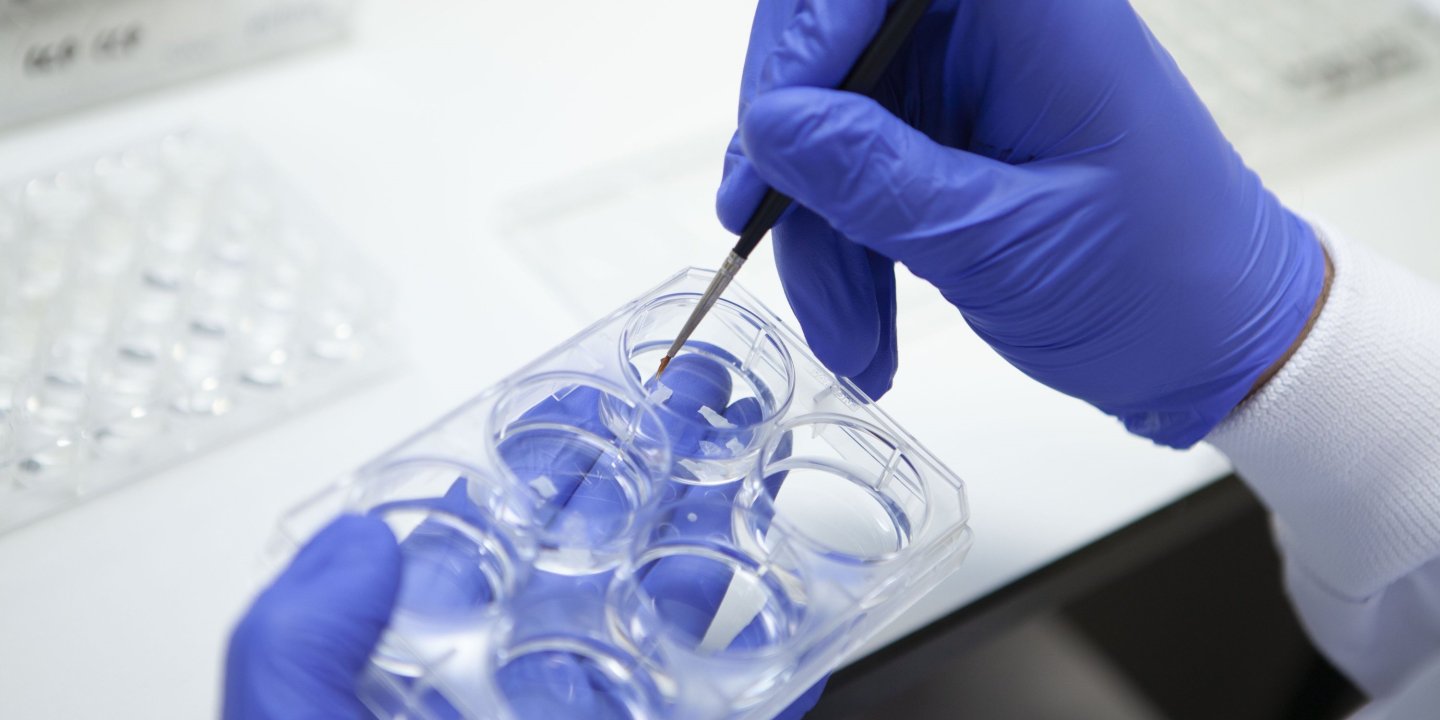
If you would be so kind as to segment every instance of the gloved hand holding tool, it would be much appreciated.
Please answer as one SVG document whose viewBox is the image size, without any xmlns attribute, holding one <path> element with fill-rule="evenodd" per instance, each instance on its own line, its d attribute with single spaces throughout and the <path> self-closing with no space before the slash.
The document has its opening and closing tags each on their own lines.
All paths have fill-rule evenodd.
<svg viewBox="0 0 1440 720">
<path fill-rule="evenodd" d="M 724 226 L 738 232 L 768 184 L 799 204 L 775 228 L 775 254 L 786 292 L 812 348 L 829 367 L 877 398 L 889 388 L 898 365 L 894 261 L 935 286 L 985 341 L 1022 372 L 1123 420 L 1128 430 L 1169 446 L 1189 447 L 1221 421 L 1287 353 L 1310 318 L 1326 276 L 1327 261 L 1311 227 L 1280 204 L 1234 151 L 1177 67 L 1125 0 L 936 0 L 871 99 L 831 90 L 881 21 L 886 0 L 761 0 L 742 80 L 739 127 L 728 153 L 717 207 Z"/>
</svg>

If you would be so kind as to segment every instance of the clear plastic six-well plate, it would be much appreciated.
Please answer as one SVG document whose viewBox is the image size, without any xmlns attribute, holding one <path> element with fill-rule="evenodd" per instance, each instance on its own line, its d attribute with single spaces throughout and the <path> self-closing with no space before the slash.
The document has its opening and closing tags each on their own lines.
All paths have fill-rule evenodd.
<svg viewBox="0 0 1440 720">
<path fill-rule="evenodd" d="M 713 274 L 689 268 L 615 312 L 292 511 L 282 521 L 280 538 L 290 552 L 339 513 L 365 513 L 386 521 L 401 545 L 402 579 L 397 607 L 363 683 L 362 697 L 378 716 L 393 718 L 771 718 L 960 564 L 971 542 L 962 482 L 849 383 L 827 372 L 798 336 L 742 289 L 732 286 L 658 382 L 653 370 Z"/>
</svg>

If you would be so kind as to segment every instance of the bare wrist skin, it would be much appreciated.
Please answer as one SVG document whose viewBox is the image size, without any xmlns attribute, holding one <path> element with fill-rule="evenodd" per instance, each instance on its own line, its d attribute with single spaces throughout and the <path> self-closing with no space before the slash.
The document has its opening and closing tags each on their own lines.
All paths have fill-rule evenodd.
<svg viewBox="0 0 1440 720">
<path fill-rule="evenodd" d="M 1245 398 L 1241 401 L 1242 405 L 1261 390 L 1279 372 L 1302 345 L 1312 330 L 1328 298 L 1333 280 L 1334 269 L 1329 255 L 1322 245 L 1322 250 L 1325 260 L 1325 271 L 1322 287 L 1319 295 L 1303 329 L 1285 353 L 1273 364 L 1261 374 Z"/>
</svg>

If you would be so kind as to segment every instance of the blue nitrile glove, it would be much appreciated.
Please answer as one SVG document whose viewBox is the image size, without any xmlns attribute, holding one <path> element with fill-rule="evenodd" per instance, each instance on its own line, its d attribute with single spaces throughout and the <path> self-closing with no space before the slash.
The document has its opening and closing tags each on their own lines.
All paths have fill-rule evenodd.
<svg viewBox="0 0 1440 720">
<path fill-rule="evenodd" d="M 233 632 L 227 657 L 223 716 L 229 720 L 258 720 L 308 718 L 364 718 L 370 715 L 356 696 L 356 683 L 390 617 L 400 582 L 401 556 L 390 529 L 375 518 L 347 515 L 336 519 L 300 550 L 287 569 L 261 594 Z"/>
<path fill-rule="evenodd" d="M 886 0 L 761 0 L 742 83 L 739 132 L 730 148 L 717 204 L 722 223 L 737 233 L 757 204 L 766 182 L 801 204 L 775 230 L 775 253 L 787 294 L 811 345 L 825 363 L 876 397 L 888 389 L 897 365 L 893 259 L 936 286 L 981 337 L 1026 374 L 1119 418 L 1133 432 L 1177 448 L 1194 444 L 1231 411 L 1300 335 L 1321 290 L 1326 261 L 1312 229 L 1275 200 L 1227 142 L 1182 74 L 1124 0 L 936 0 L 872 99 L 832 91 L 881 22 Z"/>
<path fill-rule="evenodd" d="M 456 530 L 440 523 L 423 522 L 397 546 L 390 528 L 375 516 L 344 515 L 316 534 L 297 554 L 287 569 L 260 595 L 234 631 L 227 660 L 224 718 L 250 720 L 277 718 L 367 718 L 373 715 L 357 700 L 357 683 L 396 607 L 438 615 L 474 609 L 490 601 L 494 589 L 473 558 L 475 548 L 466 538 L 456 538 Z M 466 494 L 467 479 L 459 477 L 444 496 L 427 501 L 408 500 L 377 507 L 373 513 L 399 508 L 434 509 L 480 523 L 480 515 Z M 424 697 L 428 709 L 437 719 L 460 717 L 438 694 Z"/>
</svg>

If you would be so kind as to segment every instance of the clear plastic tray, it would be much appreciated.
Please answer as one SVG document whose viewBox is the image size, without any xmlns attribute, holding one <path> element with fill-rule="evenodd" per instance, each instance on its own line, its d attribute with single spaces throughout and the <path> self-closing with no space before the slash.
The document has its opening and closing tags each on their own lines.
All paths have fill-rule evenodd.
<svg viewBox="0 0 1440 720">
<path fill-rule="evenodd" d="M 279 535 L 288 554 L 339 512 L 367 513 L 385 519 L 399 539 L 405 567 L 397 608 L 363 684 L 362 696 L 379 717 L 537 718 L 594 716 L 642 718 L 771 718 L 957 566 L 970 545 L 962 482 L 855 388 L 826 371 L 797 335 L 747 293 L 733 285 L 658 382 L 652 376 L 661 356 L 713 274 L 689 268 L 600 321 L 285 516 Z"/>
<path fill-rule="evenodd" d="M 0 183 L 0 532 L 224 443 L 393 366 L 388 337 L 385 285 L 241 140 L 188 129 Z"/>
</svg>

